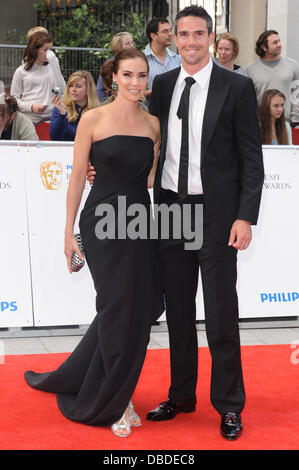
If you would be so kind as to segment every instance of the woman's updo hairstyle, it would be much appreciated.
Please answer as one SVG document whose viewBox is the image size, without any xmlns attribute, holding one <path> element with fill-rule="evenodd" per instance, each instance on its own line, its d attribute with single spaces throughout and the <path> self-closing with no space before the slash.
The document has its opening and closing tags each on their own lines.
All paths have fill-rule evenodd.
<svg viewBox="0 0 299 470">
<path fill-rule="evenodd" d="M 0 103 L 0 114 L 2 118 L 5 115 L 10 115 L 18 111 L 18 105 L 16 100 L 13 96 L 9 95 L 5 95 L 1 101 L 4 101 Z"/>
</svg>

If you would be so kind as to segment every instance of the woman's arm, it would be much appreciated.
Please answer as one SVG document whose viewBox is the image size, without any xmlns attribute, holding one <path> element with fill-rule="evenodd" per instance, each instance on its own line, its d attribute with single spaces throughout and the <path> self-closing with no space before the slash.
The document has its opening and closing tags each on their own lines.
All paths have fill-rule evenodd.
<svg viewBox="0 0 299 470">
<path fill-rule="evenodd" d="M 61 114 L 60 113 L 56 108 L 55 108 L 54 108 L 51 115 L 50 122 L 50 139 L 54 141 L 62 141 L 64 140 L 66 116 Z"/>
<path fill-rule="evenodd" d="M 62 75 L 59 63 L 59 61 L 56 55 L 53 50 L 49 50 L 47 53 L 47 58 L 50 66 L 53 72 L 55 79 L 55 86 L 59 87 L 62 93 L 65 91 L 66 85 L 64 78 Z"/>
<path fill-rule="evenodd" d="M 156 141 L 154 145 L 154 158 L 153 165 L 148 177 L 148 188 L 153 188 L 154 184 L 156 170 L 158 162 L 160 147 L 161 144 L 160 127 L 159 119 L 154 116 L 151 116 L 151 120 L 153 121 L 155 132 L 156 137 Z"/>
<path fill-rule="evenodd" d="M 19 110 L 22 112 L 27 112 L 27 113 L 31 112 L 31 107 L 32 103 L 28 102 L 24 102 L 21 98 L 21 97 L 23 93 L 23 75 L 25 72 L 21 69 L 23 68 L 18 68 L 15 72 L 12 79 L 11 87 L 10 92 L 13 97 L 17 100 Z"/>
<path fill-rule="evenodd" d="M 65 244 L 65 253 L 69 270 L 71 273 L 70 264 L 73 252 L 76 252 L 81 259 L 83 258 L 76 241 L 73 235 L 74 225 L 81 200 L 86 178 L 86 174 L 92 140 L 92 132 L 93 126 L 87 111 L 82 117 L 79 123 L 74 144 L 74 148 L 72 172 L 70 177 L 67 195 L 66 206 Z"/>
</svg>

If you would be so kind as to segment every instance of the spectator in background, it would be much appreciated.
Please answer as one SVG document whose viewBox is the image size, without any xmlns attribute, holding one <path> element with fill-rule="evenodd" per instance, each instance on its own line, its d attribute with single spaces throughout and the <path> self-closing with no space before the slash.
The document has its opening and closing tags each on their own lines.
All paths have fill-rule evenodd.
<svg viewBox="0 0 299 470">
<path fill-rule="evenodd" d="M 113 57 L 107 60 L 113 60 L 114 58 L 121 49 L 134 48 L 134 43 L 132 35 L 128 31 L 124 31 L 116 34 L 112 37 L 111 44 L 111 49 Z M 100 73 L 97 85 L 97 92 L 99 100 L 102 101 L 106 98 L 111 95 L 111 90 L 107 90 L 104 85 L 101 74 Z"/>
<path fill-rule="evenodd" d="M 289 124 L 285 119 L 284 113 L 285 95 L 278 90 L 274 89 L 270 89 L 265 92 L 262 98 L 259 108 L 259 117 L 263 144 L 282 145 L 292 145 L 292 137 L 291 128 Z"/>
<path fill-rule="evenodd" d="M 60 141 L 74 141 L 78 124 L 82 114 L 88 110 L 96 107 L 100 105 L 97 95 L 96 88 L 92 75 L 87 71 L 83 71 L 79 70 L 70 75 L 63 98 L 57 95 L 53 97 L 52 102 L 54 106 L 50 123 L 50 136 L 51 140 Z"/>
<path fill-rule="evenodd" d="M 247 74 L 253 80 L 256 92 L 258 104 L 260 104 L 265 91 L 269 89 L 276 89 L 285 95 L 286 99 L 285 104 L 285 118 L 292 122 L 299 122 L 299 115 L 298 117 L 299 108 L 294 106 L 290 99 L 292 82 L 299 80 L 299 64 L 294 60 L 288 57 L 281 57 L 282 47 L 278 32 L 274 30 L 267 30 L 261 34 L 256 42 L 256 53 L 259 57 L 259 59 L 247 67 Z"/>
<path fill-rule="evenodd" d="M 149 21 L 146 27 L 146 32 L 149 42 L 144 51 L 148 61 L 149 67 L 149 73 L 146 97 L 150 97 L 151 93 L 152 83 L 156 75 L 158 75 L 181 66 L 181 60 L 180 56 L 169 49 L 172 42 L 172 29 L 169 22 L 166 18 L 158 17 Z"/>
<path fill-rule="evenodd" d="M 47 52 L 50 50 L 52 42 L 52 36 L 44 32 L 36 32 L 30 38 L 24 54 L 24 60 L 22 65 L 18 67 L 13 76 L 11 87 L 11 95 L 15 97 L 20 111 L 26 114 L 31 120 L 35 124 L 50 120 L 51 115 L 53 108 L 51 101 L 52 95 L 51 90 L 59 85 L 47 59 Z"/>
<path fill-rule="evenodd" d="M 55 80 L 62 93 L 64 92 L 66 85 L 63 75 L 62 75 L 58 59 L 53 50 L 52 51 L 53 43 L 52 41 L 51 47 L 52 48 L 47 51 L 47 59 L 51 67 L 55 77 Z M 39 32 L 43 32 L 47 34 L 48 34 L 48 30 L 45 28 L 41 26 L 37 26 L 32 28 L 27 32 L 27 42 L 28 44 L 29 40 L 34 33 Z"/>
<path fill-rule="evenodd" d="M 236 65 L 234 62 L 237 57 L 239 53 L 239 43 L 237 37 L 232 34 L 227 32 L 220 35 L 217 39 L 215 45 L 215 51 L 217 55 L 216 63 L 220 64 L 220 65 L 229 70 L 247 76 L 246 70 L 242 67 L 240 65 Z"/>
<path fill-rule="evenodd" d="M 16 99 L 14 97 L 4 94 L 0 95 L 0 140 L 14 140 L 31 141 L 35 141 L 39 140 L 35 130 L 35 128 L 30 119 L 23 114 L 18 111 L 18 107 Z"/>
</svg>

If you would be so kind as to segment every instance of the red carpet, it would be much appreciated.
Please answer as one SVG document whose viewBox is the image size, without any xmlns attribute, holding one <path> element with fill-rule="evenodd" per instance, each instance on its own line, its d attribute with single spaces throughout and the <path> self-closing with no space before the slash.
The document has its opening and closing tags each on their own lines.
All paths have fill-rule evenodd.
<svg viewBox="0 0 299 470">
<path fill-rule="evenodd" d="M 109 428 L 96 428 L 72 422 L 63 417 L 57 407 L 55 395 L 33 390 L 25 382 L 23 376 L 25 370 L 47 371 L 56 368 L 68 354 L 7 356 L 4 364 L 0 365 L 1 400 L 0 423 L 0 450 L 7 450 L 129 450 L 297 450 L 299 446 L 299 372 L 298 353 L 288 345 L 277 346 L 246 346 L 242 348 L 244 376 L 247 398 L 246 406 L 242 414 L 244 429 L 242 437 L 234 442 L 225 441 L 219 434 L 220 417 L 211 405 L 209 399 L 210 365 L 210 356 L 207 348 L 199 348 L 198 408 L 195 413 L 178 415 L 173 421 L 154 423 L 145 420 L 146 412 L 166 398 L 169 384 L 169 350 L 150 350 L 134 397 L 134 404 L 143 421 L 143 427 L 134 429 L 130 437 L 122 439 L 113 436 Z"/>
</svg>

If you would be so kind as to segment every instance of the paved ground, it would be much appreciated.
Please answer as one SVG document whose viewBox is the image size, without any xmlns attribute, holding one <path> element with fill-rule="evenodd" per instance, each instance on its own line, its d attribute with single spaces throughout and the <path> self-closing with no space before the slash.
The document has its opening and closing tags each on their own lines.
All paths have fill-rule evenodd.
<svg viewBox="0 0 299 470">
<path fill-rule="evenodd" d="M 71 352 L 76 346 L 81 339 L 87 327 L 82 327 L 78 332 L 73 330 L 61 329 L 26 331 L 10 329 L 12 331 L 0 331 L 0 355 L 19 354 L 36 354 L 62 352 Z M 266 322 L 258 327 L 254 324 L 240 325 L 241 345 L 262 345 L 299 343 L 299 322 L 282 322 L 277 324 Z M 149 345 L 149 349 L 169 348 L 168 335 L 165 324 L 153 327 Z M 198 342 L 199 346 L 207 346 L 206 334 L 203 325 L 198 326 Z"/>
</svg>

